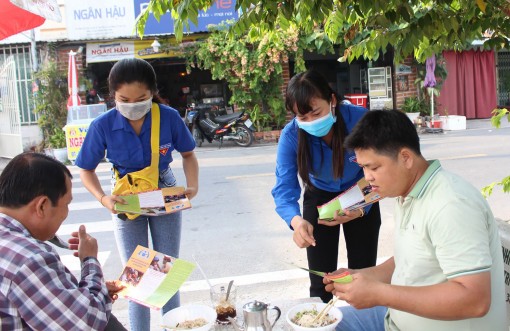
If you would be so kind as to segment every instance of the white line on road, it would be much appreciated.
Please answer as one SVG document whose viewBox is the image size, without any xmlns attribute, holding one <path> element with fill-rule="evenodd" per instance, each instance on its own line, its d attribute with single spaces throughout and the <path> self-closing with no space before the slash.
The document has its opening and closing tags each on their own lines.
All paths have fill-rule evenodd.
<svg viewBox="0 0 510 331">
<path fill-rule="evenodd" d="M 308 273 L 301 269 L 289 269 L 287 270 L 275 271 L 271 272 L 252 274 L 230 277 L 226 277 L 211 279 L 210 280 L 212 284 L 223 283 L 227 283 L 231 280 L 234 280 L 234 283 L 238 285 L 249 285 L 297 279 L 305 278 L 308 277 Z M 209 286 L 205 280 L 198 281 L 188 281 L 183 284 L 180 289 L 181 292 L 187 292 L 204 290 L 208 290 Z M 384 262 L 390 257 L 379 257 L 376 263 L 379 264 Z M 347 265 L 341 264 L 339 267 L 347 268 Z"/>
<path fill-rule="evenodd" d="M 74 188 L 73 186 L 72 192 L 73 194 L 88 193 L 90 192 L 84 187 L 80 187 Z M 102 187 L 105 193 L 107 193 L 111 192 L 111 185 L 103 185 Z M 92 195 L 91 196 L 92 198 Z"/>
<path fill-rule="evenodd" d="M 57 232 L 58 235 L 70 235 L 72 232 L 77 231 L 80 224 L 85 224 L 87 233 L 109 232 L 113 231 L 113 220 L 105 220 L 107 221 L 86 222 L 80 223 L 66 224 L 62 224 Z"/>
<path fill-rule="evenodd" d="M 240 179 L 249 178 L 260 177 L 273 176 L 275 175 L 274 172 L 270 172 L 272 173 L 264 173 L 248 175 L 231 176 L 225 177 L 227 180 L 234 179 Z"/>
<path fill-rule="evenodd" d="M 62 263 L 72 272 L 79 272 L 81 269 L 81 263 L 78 257 L 73 256 L 75 255 L 69 254 L 64 255 L 62 254 L 60 255 Z M 101 265 L 104 266 L 111 252 L 112 251 L 102 251 L 98 253 L 98 259 Z M 119 272 L 119 277 L 120 275 L 120 270 Z"/>
<path fill-rule="evenodd" d="M 93 200 L 91 201 L 79 202 L 71 203 L 69 206 L 69 210 L 71 211 L 86 210 L 91 209 L 95 209 L 104 208 L 99 201 Z"/>
<path fill-rule="evenodd" d="M 112 178 L 110 174 L 106 175 L 98 175 L 98 178 L 101 182 L 101 180 L 108 180 Z M 73 176 L 72 183 L 82 183 L 81 178 L 77 176 Z"/>
</svg>

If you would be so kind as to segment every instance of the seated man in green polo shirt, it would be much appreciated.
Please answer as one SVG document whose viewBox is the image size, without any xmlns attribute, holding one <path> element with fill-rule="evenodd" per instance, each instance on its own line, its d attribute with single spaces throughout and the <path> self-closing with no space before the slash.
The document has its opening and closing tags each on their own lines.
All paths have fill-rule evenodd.
<svg viewBox="0 0 510 331">
<path fill-rule="evenodd" d="M 372 190 L 384 197 L 396 197 L 394 239 L 395 243 L 394 256 L 378 266 L 357 270 L 351 270 L 353 281 L 347 284 L 332 283 L 325 279 L 326 289 L 351 305 L 341 308 L 344 316 L 336 330 L 397 330 L 428 331 L 457 330 L 461 331 L 478 330 L 507 331 L 502 248 L 497 226 L 489 206 L 478 190 L 463 179 L 443 169 L 438 160 L 429 162 L 421 155 L 418 135 L 414 126 L 404 113 L 397 111 L 371 111 L 362 118 L 345 141 L 345 147 L 354 150 L 359 164 L 364 170 L 365 178 L 372 185 Z"/>
</svg>

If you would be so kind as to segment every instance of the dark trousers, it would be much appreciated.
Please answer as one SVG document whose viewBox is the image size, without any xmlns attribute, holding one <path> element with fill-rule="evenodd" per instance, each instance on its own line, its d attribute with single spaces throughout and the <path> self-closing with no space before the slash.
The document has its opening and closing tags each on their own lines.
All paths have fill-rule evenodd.
<svg viewBox="0 0 510 331">
<path fill-rule="evenodd" d="M 340 192 L 329 192 L 314 188 L 307 188 L 304 193 L 303 208 L 303 218 L 309 222 L 314 226 L 314 237 L 316 241 L 316 246 L 307 247 L 308 269 L 326 272 L 331 272 L 337 270 L 340 227 L 339 225 L 331 227 L 317 224 L 318 216 L 317 206 L 324 204 L 340 194 Z M 342 225 L 346 244 L 348 264 L 348 268 L 356 269 L 374 266 L 376 264 L 379 232 L 381 221 L 380 211 L 378 203 L 374 203 L 364 217 L 356 219 Z M 327 302 L 332 298 L 332 294 L 326 291 L 321 277 L 310 274 L 310 297 L 320 297 L 322 301 Z"/>
<path fill-rule="evenodd" d="M 105 331 L 127 331 L 127 330 L 117 318 L 112 314 L 111 314 L 106 327 L 104 330 Z"/>
</svg>

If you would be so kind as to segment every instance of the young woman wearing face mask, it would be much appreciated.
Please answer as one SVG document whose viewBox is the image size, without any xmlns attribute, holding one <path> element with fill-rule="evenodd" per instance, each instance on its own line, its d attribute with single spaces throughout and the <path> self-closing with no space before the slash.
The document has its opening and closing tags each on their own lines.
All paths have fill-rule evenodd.
<svg viewBox="0 0 510 331">
<path fill-rule="evenodd" d="M 340 105 L 335 94 L 324 77 L 315 71 L 311 70 L 294 76 L 289 82 L 286 93 L 286 108 L 296 115 L 283 129 L 278 145 L 276 165 L 276 183 L 272 191 L 277 213 L 293 230 L 293 239 L 298 247 L 307 249 L 308 268 L 314 270 L 328 272 L 337 270 L 340 223 L 342 226 L 347 248 L 348 267 L 354 269 L 374 266 L 376 262 L 378 238 L 381 221 L 378 203 L 362 209 L 354 210 L 338 216 L 332 221 L 319 221 L 317 206 L 324 204 L 355 184 L 363 175 L 363 170 L 356 162 L 354 152 L 346 150 L 342 146 L 344 139 L 367 110 L 361 107 L 345 104 Z M 329 301 L 333 295 L 326 291 L 321 277 L 310 274 L 310 297 L 319 297 L 325 302 Z M 300 212 L 299 200 L 301 195 L 301 188 L 298 176 L 304 185 L 303 213 Z"/>
<path fill-rule="evenodd" d="M 198 192 L 198 163 L 193 151 L 195 147 L 193 138 L 176 110 L 160 103 L 158 94 L 155 71 L 149 63 L 140 59 L 125 59 L 116 63 L 111 69 L 108 80 L 110 90 L 117 106 L 98 117 L 91 123 L 79 154 L 76 160 L 76 165 L 81 168 L 80 177 L 84 185 L 96 198 L 100 203 L 112 213 L 115 235 L 120 255 L 124 265 L 138 244 L 149 248 L 149 238 L 155 251 L 178 258 L 181 232 L 181 212 L 158 216 L 140 216 L 131 221 L 114 211 L 114 203 L 124 201 L 117 196 L 103 190 L 95 170 L 100 161 L 106 156 L 112 164 L 116 174 L 114 178 L 122 178 L 127 174 L 147 169 L 156 169 L 155 177 L 159 187 L 176 186 L 176 180 L 170 166 L 174 149 L 181 154 L 186 183 L 186 194 L 191 200 Z M 129 308 L 130 331 L 145 331 L 150 329 L 150 309 L 130 301 Z M 153 101 L 159 105 L 160 120 L 159 139 L 159 162 L 156 167 L 149 167 L 151 163 L 151 142 Z M 180 305 L 177 293 L 162 309 L 162 314 Z M 151 239 L 147 234 L 150 227 Z M 112 188 L 117 184 L 113 179 Z"/>
</svg>

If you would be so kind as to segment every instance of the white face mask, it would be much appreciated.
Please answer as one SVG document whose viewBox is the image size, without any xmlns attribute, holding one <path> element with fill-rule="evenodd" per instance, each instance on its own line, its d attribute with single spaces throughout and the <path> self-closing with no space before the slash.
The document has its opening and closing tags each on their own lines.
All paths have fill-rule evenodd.
<svg viewBox="0 0 510 331">
<path fill-rule="evenodd" d="M 151 109 L 152 102 L 152 98 L 143 101 L 132 103 L 127 103 L 121 102 L 116 100 L 116 109 L 125 117 L 130 120 L 136 121 L 140 119 L 148 113 Z"/>
</svg>

